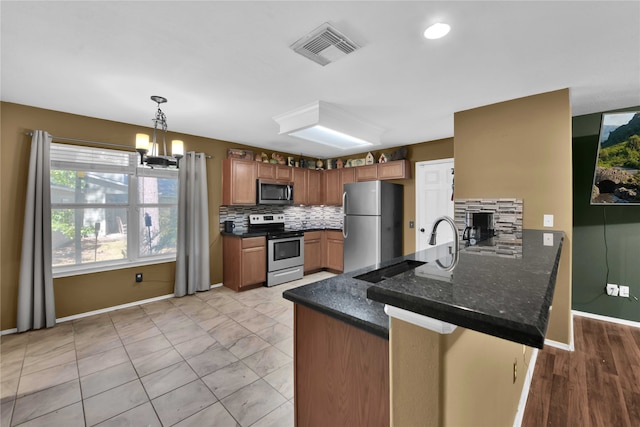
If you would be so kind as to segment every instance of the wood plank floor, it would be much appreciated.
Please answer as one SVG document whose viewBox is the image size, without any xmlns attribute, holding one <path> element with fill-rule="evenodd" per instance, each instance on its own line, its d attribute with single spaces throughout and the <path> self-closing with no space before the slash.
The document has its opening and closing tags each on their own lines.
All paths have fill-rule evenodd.
<svg viewBox="0 0 640 427">
<path fill-rule="evenodd" d="M 575 426 L 588 427 L 611 426 L 621 427 L 625 426 L 636 427 L 640 426 L 640 328 L 575 316 L 574 321 L 575 352 L 570 352 L 547 346 L 538 353 L 535 370 L 522 423 L 522 427 L 557 426 Z"/>
</svg>

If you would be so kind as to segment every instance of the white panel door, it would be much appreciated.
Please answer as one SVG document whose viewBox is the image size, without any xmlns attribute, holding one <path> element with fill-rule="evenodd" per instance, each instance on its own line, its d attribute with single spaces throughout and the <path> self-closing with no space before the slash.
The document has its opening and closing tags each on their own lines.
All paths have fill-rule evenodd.
<svg viewBox="0 0 640 427">
<path fill-rule="evenodd" d="M 429 240 L 432 227 L 437 218 L 445 215 L 453 218 L 454 214 L 453 189 L 454 175 L 454 164 L 453 159 L 445 159 L 441 160 L 416 162 L 416 251 L 429 248 Z M 453 240 L 453 231 L 447 223 L 441 223 L 437 230 L 437 245 Z"/>
</svg>

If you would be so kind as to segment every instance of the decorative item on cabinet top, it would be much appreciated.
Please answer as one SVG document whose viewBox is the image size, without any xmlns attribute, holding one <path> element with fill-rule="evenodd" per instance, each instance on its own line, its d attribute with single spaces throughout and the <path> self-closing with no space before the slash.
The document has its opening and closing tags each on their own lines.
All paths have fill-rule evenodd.
<svg viewBox="0 0 640 427">
<path fill-rule="evenodd" d="M 248 160 L 253 160 L 254 158 L 254 152 L 250 150 L 246 150 L 230 148 L 227 151 L 227 158 L 234 158 Z"/>
</svg>

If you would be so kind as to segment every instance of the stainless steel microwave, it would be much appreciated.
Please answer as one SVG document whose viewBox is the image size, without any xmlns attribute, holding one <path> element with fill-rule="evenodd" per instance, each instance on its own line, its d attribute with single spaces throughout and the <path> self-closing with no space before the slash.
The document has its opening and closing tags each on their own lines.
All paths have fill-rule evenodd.
<svg viewBox="0 0 640 427">
<path fill-rule="evenodd" d="M 284 182 L 272 181 L 257 179 L 256 203 L 260 205 L 293 205 L 293 195 L 294 190 L 293 183 L 289 182 Z"/>
</svg>

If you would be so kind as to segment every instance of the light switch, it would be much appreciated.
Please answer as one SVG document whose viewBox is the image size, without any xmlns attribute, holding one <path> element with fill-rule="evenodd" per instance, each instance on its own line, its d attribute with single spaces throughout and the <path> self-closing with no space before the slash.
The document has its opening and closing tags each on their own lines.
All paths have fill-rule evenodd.
<svg viewBox="0 0 640 427">
<path fill-rule="evenodd" d="M 544 227 L 553 227 L 554 223 L 554 215 L 550 214 L 544 214 L 543 223 Z"/>
</svg>

